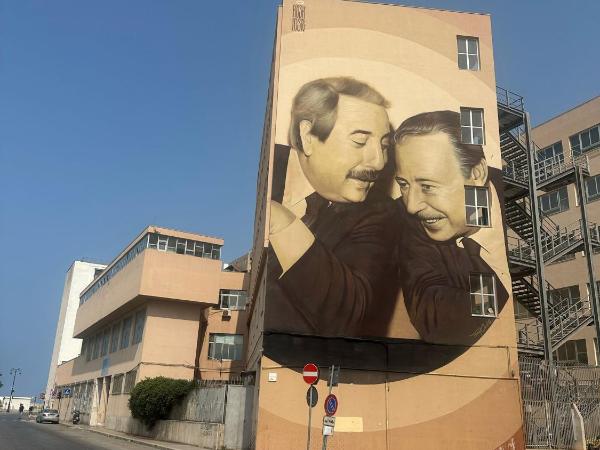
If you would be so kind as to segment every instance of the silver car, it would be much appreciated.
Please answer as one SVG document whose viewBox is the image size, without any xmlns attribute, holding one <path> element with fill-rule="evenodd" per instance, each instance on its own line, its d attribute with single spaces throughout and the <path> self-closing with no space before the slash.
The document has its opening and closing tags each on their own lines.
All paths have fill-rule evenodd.
<svg viewBox="0 0 600 450">
<path fill-rule="evenodd" d="M 36 420 L 37 423 L 49 422 L 54 423 L 59 423 L 59 414 L 58 410 L 54 409 L 44 409 L 37 415 Z"/>
</svg>

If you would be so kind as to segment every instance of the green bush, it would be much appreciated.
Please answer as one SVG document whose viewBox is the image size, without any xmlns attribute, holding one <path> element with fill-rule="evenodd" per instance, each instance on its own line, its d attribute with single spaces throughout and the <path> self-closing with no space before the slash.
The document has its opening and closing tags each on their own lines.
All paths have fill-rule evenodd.
<svg viewBox="0 0 600 450">
<path fill-rule="evenodd" d="M 152 427 L 157 420 L 167 419 L 172 407 L 186 395 L 192 389 L 194 385 L 193 381 L 161 377 L 149 378 L 145 379 L 136 384 L 131 393 L 128 405 L 133 417 L 139 419 L 148 427 Z"/>
</svg>

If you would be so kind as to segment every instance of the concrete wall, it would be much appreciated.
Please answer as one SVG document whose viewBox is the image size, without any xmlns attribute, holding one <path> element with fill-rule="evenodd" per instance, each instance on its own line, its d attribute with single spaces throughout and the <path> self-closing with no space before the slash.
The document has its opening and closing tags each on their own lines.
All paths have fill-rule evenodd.
<svg viewBox="0 0 600 450">
<path fill-rule="evenodd" d="M 48 400 L 51 392 L 55 384 L 55 374 L 57 366 L 78 356 L 80 352 L 82 340 L 73 337 L 75 319 L 79 304 L 79 295 L 91 282 L 94 278 L 95 269 L 102 269 L 106 267 L 105 265 L 79 261 L 74 261 L 67 273 L 61 301 L 58 321 L 56 331 L 54 345 L 50 365 L 45 395 Z"/>
</svg>

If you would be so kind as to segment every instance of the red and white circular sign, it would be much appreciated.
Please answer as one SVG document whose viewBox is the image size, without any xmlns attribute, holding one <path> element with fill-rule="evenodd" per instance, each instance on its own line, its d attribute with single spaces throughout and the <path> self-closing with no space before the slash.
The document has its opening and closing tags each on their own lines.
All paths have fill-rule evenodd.
<svg viewBox="0 0 600 450">
<path fill-rule="evenodd" d="M 315 364 L 311 363 L 309 363 L 304 366 L 303 371 L 303 378 L 305 382 L 311 385 L 316 383 L 319 377 L 319 372 L 318 368 Z"/>
</svg>

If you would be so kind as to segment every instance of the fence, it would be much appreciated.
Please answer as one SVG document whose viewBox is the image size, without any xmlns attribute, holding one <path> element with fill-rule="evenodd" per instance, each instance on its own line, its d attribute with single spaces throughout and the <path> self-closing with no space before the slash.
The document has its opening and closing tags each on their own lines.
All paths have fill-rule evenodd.
<svg viewBox="0 0 600 450">
<path fill-rule="evenodd" d="M 575 439 L 571 409 L 573 403 L 577 406 L 584 420 L 586 438 L 590 443 L 600 436 L 600 367 L 594 367 L 578 365 L 550 364 L 546 361 L 537 358 L 521 356 L 519 360 L 527 448 L 571 449 Z"/>
</svg>

